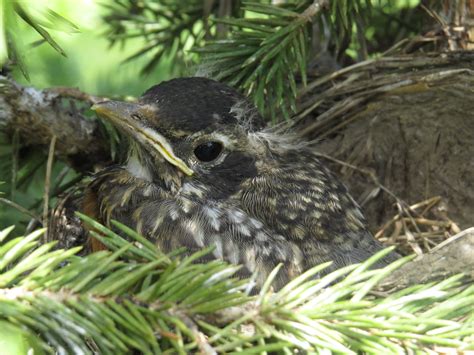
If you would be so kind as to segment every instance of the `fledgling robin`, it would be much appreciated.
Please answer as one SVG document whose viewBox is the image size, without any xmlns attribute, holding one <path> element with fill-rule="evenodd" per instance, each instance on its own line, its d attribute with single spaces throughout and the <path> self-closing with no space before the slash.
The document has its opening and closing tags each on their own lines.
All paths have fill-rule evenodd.
<svg viewBox="0 0 474 355">
<path fill-rule="evenodd" d="M 284 265 L 274 282 L 277 288 L 307 269 L 322 262 L 333 261 L 333 265 L 326 272 L 345 265 L 362 261 L 381 249 L 381 245 L 370 233 L 360 209 L 346 189 L 309 148 L 296 142 L 291 136 L 274 134 L 271 129 L 265 129 L 263 120 L 251 103 L 229 86 L 209 79 L 195 77 L 171 80 L 150 88 L 136 103 L 109 101 L 96 104 L 93 108 L 99 116 L 111 122 L 129 138 L 130 144 L 127 161 L 122 165 L 110 167 L 97 174 L 87 190 L 85 201 L 85 211 L 106 224 L 113 218 L 135 229 L 165 252 L 184 247 L 191 253 L 208 246 L 215 246 L 210 257 L 242 265 L 240 276 L 257 275 L 257 283 L 261 284 L 272 270 L 280 263 Z M 396 259 L 397 255 L 393 253 L 380 262 L 380 266 Z"/>
</svg>

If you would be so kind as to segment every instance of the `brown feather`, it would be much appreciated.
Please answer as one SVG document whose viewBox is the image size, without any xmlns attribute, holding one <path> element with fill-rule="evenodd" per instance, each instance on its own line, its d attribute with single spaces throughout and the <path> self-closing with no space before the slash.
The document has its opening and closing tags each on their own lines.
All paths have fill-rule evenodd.
<svg viewBox="0 0 474 355">
<path fill-rule="evenodd" d="M 85 193 L 82 205 L 82 209 L 84 214 L 93 219 L 100 221 L 100 216 L 97 193 L 90 188 L 88 188 Z M 92 252 L 103 250 L 107 250 L 106 246 L 98 240 L 96 238 L 92 237 L 90 233 L 89 234 L 87 243 Z M 84 222 L 85 229 L 89 232 L 95 230 L 91 226 Z"/>
</svg>

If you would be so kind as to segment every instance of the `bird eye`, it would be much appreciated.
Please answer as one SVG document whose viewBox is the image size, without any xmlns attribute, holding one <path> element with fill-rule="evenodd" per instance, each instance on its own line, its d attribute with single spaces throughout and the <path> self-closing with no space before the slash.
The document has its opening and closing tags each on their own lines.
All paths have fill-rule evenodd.
<svg viewBox="0 0 474 355">
<path fill-rule="evenodd" d="M 223 147 L 222 143 L 212 141 L 214 142 L 208 142 L 201 144 L 194 149 L 194 153 L 197 158 L 201 161 L 205 162 L 209 162 L 212 161 L 218 157 L 222 151 Z"/>
<path fill-rule="evenodd" d="M 137 121 L 142 121 L 143 119 L 143 117 L 138 114 L 135 113 L 131 115 L 132 118 Z"/>
</svg>

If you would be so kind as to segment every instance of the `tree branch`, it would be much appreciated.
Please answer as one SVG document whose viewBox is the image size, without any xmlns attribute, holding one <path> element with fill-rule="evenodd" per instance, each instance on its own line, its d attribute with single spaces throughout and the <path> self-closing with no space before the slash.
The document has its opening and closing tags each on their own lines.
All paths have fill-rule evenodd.
<svg viewBox="0 0 474 355">
<path fill-rule="evenodd" d="M 30 87 L 25 87 L 6 77 L 0 76 L 0 130 L 11 136 L 15 130 L 19 132 L 22 142 L 27 145 L 39 145 L 47 148 L 53 136 L 57 137 L 56 155 L 66 160 L 76 169 L 80 171 L 91 170 L 94 165 L 101 164 L 110 159 L 110 154 L 106 139 L 97 120 L 86 117 L 86 112 L 92 103 L 102 100 L 101 98 L 83 93 L 78 90 L 69 88 L 65 90 L 60 88 L 40 90 Z"/>
</svg>

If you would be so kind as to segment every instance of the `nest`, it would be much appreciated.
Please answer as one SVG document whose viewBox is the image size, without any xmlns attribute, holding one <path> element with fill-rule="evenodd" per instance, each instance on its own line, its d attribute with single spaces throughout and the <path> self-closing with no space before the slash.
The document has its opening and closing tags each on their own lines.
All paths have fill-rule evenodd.
<svg viewBox="0 0 474 355">
<path fill-rule="evenodd" d="M 406 255 L 414 253 L 421 255 L 430 252 L 441 244 L 446 243 L 452 237 L 461 232 L 459 226 L 447 215 L 446 206 L 440 196 L 436 196 L 409 206 L 400 201 L 396 203 L 396 208 L 400 211 L 384 224 L 380 228 L 375 234 L 376 238 L 386 245 L 395 245 L 400 252 Z"/>
</svg>

